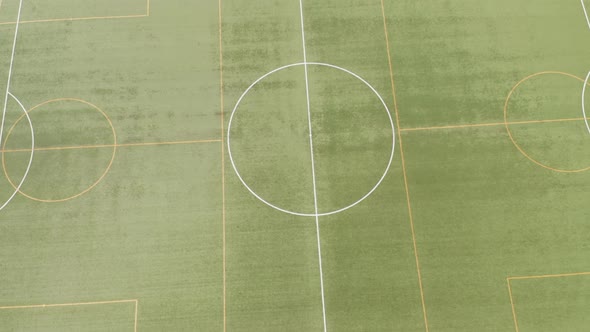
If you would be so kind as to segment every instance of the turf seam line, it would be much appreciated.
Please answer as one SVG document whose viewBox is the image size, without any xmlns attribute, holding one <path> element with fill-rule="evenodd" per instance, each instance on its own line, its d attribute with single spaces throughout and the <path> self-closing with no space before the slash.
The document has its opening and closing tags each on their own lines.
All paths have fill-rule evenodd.
<svg viewBox="0 0 590 332">
<path fill-rule="evenodd" d="M 429 332 L 429 328 L 423 285 L 418 252 L 417 247 L 417 243 L 412 211 L 410 197 L 405 161 L 403 149 L 403 145 L 401 131 L 398 129 L 398 138 L 400 149 L 400 154 L 406 197 L 413 247 L 419 288 L 424 322 L 425 331 Z M 400 120 L 395 89 L 392 58 L 390 48 L 389 36 L 385 11 L 384 1 L 381 0 L 381 7 L 384 30 L 389 71 L 392 94 L 396 119 L 396 123 L 400 126 Z"/>
</svg>

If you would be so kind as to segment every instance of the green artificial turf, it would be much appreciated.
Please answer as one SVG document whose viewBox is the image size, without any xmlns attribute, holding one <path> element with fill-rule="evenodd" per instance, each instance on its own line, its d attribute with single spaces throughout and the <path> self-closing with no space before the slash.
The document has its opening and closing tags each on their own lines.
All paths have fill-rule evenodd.
<svg viewBox="0 0 590 332">
<path fill-rule="evenodd" d="M 506 0 L 492 1 L 325 0 L 321 1 L 264 1 L 24 0 L 13 59 L 12 55 L 19 0 L 0 0 L 0 104 L 3 108 L 10 67 L 12 74 L 1 141 L 0 206 L 10 199 L 23 178 L 22 188 L 0 212 L 0 331 L 400 331 L 404 332 L 505 331 L 586 331 L 590 284 L 588 210 L 590 135 L 582 118 L 582 86 L 589 67 L 590 33 L 580 2 Z"/>
</svg>

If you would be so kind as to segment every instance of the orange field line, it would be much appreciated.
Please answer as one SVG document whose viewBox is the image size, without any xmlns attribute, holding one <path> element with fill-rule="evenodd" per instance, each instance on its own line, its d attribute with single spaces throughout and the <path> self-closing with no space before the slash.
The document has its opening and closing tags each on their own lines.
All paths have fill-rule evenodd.
<svg viewBox="0 0 590 332">
<path fill-rule="evenodd" d="M 225 148 L 224 103 L 223 58 L 222 35 L 222 0 L 218 0 L 218 11 L 219 49 L 219 62 L 220 100 L 220 117 L 221 139 L 221 174 L 222 196 L 222 276 L 223 316 L 223 331 L 227 332 L 226 303 L 226 223 L 225 202 L 226 198 L 225 193 Z"/>
<path fill-rule="evenodd" d="M 181 141 L 159 142 L 133 143 L 114 144 L 92 145 L 71 146 L 53 147 L 36 147 L 33 151 L 46 151 L 67 150 L 84 149 L 122 147 L 154 146 L 169 145 L 180 145 L 189 144 L 208 143 L 223 142 L 219 139 L 210 139 L 208 140 L 197 140 Z M 0 150 L 0 153 L 21 152 L 30 152 L 32 149 L 12 149 Z"/>
<path fill-rule="evenodd" d="M 0 310 L 7 309 L 20 309 L 39 308 L 62 307 L 76 306 L 97 305 L 109 304 L 126 303 L 136 303 L 137 305 L 138 299 L 132 299 L 130 300 L 118 300 L 108 301 L 86 302 L 71 303 L 51 304 L 25 305 L 15 306 L 0 306 Z"/>
<path fill-rule="evenodd" d="M 515 328 L 515 332 L 519 332 L 519 329 L 517 319 L 516 312 L 514 304 L 513 298 L 510 281 L 512 280 L 509 278 L 507 278 L 507 282 L 509 295 L 511 306 L 512 313 L 513 317 L 513 320 Z"/>
<path fill-rule="evenodd" d="M 150 17 L 150 0 L 146 0 L 146 14 L 125 15 L 105 16 L 84 17 L 66 18 L 49 19 L 27 20 L 21 20 L 18 24 L 35 23 L 59 22 L 68 21 L 77 21 L 90 20 L 113 19 L 140 18 L 145 17 Z M 6 25 L 17 24 L 16 20 L 11 22 L 0 22 L 0 25 Z M 0 0 L 0 6 L 3 1 Z"/>
<path fill-rule="evenodd" d="M 57 22 L 70 21 L 96 20 L 109 19 L 117 19 L 136 18 L 140 18 L 150 16 L 145 14 L 139 14 L 135 15 L 131 15 L 111 16 L 104 16 L 88 17 L 66 18 L 50 19 L 28 20 L 23 20 L 18 24 L 37 23 Z M 1 22 L 0 25 L 6 25 L 17 24 L 14 20 L 13 22 Z"/>
<path fill-rule="evenodd" d="M 418 279 L 421 300 L 424 323 L 426 332 L 430 331 L 429 329 L 426 306 L 419 259 L 417 247 L 417 243 L 410 197 L 405 161 L 403 149 L 402 136 L 400 131 L 398 131 L 398 137 L 400 149 L 400 155 L 405 188 L 407 205 L 409 217 L 414 253 Z M 399 113 L 395 89 L 392 58 L 390 49 L 389 34 L 388 35 L 387 21 L 385 11 L 384 1 L 381 0 L 381 6 L 384 29 L 390 77 L 395 114 L 396 123 L 400 124 L 399 117 Z"/>
<path fill-rule="evenodd" d="M 470 128 L 479 127 L 498 126 L 502 126 L 506 124 L 503 122 L 495 122 L 493 123 L 470 124 L 458 125 L 437 126 L 427 127 L 406 128 L 402 128 L 399 130 L 403 132 L 432 130 L 453 129 Z M 518 121 L 508 122 L 508 125 L 528 124 L 543 123 L 565 122 L 572 121 L 582 121 L 585 119 L 582 117 L 578 118 L 566 118 L 560 119 L 538 120 Z"/>
<path fill-rule="evenodd" d="M 533 279 L 554 278 L 560 277 L 581 276 L 586 275 L 590 275 L 590 272 L 580 272 L 576 273 L 556 274 L 541 275 L 535 276 L 525 276 L 509 277 L 506 279 L 510 280 L 514 280 Z"/>
<path fill-rule="evenodd" d="M 528 276 L 506 277 L 507 282 L 510 301 L 513 318 L 515 329 L 516 332 L 519 332 L 519 328 L 516 311 L 512 292 L 511 285 L 511 281 L 514 280 L 540 279 L 547 278 L 569 277 L 574 276 L 586 276 L 586 275 L 590 276 L 590 272 L 579 272 L 575 273 L 555 274 Z"/>
</svg>

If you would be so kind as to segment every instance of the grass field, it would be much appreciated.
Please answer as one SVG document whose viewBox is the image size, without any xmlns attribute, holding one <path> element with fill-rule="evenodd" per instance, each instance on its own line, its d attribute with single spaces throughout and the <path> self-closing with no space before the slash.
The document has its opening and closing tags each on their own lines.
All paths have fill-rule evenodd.
<svg viewBox="0 0 590 332">
<path fill-rule="evenodd" d="M 2 172 L 0 176 L 0 331 L 517 331 L 590 331 L 590 208 L 590 130 L 585 124 L 582 92 L 590 65 L 590 26 L 580 1 L 524 0 L 469 1 L 349 0 L 172 1 L 156 0 L 0 0 L 0 83 Z"/>
</svg>

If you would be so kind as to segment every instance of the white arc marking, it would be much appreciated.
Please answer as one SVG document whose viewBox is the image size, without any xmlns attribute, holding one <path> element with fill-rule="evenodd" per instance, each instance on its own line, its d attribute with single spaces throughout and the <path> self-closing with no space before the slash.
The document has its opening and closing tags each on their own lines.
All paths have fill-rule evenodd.
<svg viewBox="0 0 590 332">
<path fill-rule="evenodd" d="M 6 90 L 2 114 L 2 118 L 0 124 L 0 148 L 2 145 L 3 131 L 4 127 L 9 96 L 13 98 L 19 105 L 23 111 L 28 121 L 31 132 L 31 153 L 27 167 L 27 168 L 19 184 L 16 189 L 8 199 L 7 201 L 0 206 L 0 210 L 4 209 L 11 201 L 16 196 L 27 177 L 32 164 L 34 152 L 34 132 L 32 122 L 26 109 L 23 105 L 10 91 L 10 86 L 12 75 L 17 40 L 21 16 L 23 0 L 20 0 L 19 4 L 18 13 L 15 29 L 10 62 L 8 74 Z"/>
<path fill-rule="evenodd" d="M 9 92 L 8 94 L 16 101 L 21 108 L 28 121 L 31 133 L 31 152 L 28 164 L 25 172 L 20 182 L 12 194 L 7 201 L 0 206 L 0 210 L 4 209 L 16 195 L 19 191 L 28 175 L 32 164 L 34 153 L 35 139 L 33 125 L 30 117 L 26 109 L 20 101 L 13 94 Z"/>
<path fill-rule="evenodd" d="M 386 112 L 392 132 L 391 149 L 387 164 L 383 173 L 372 189 L 359 199 L 350 205 L 335 210 L 316 214 L 319 216 L 326 216 L 336 214 L 352 208 L 359 204 L 371 195 L 380 185 L 383 182 L 391 167 L 395 151 L 395 128 L 392 115 L 384 100 L 374 87 L 369 84 L 365 79 L 347 69 L 331 64 L 316 62 L 308 62 L 306 63 L 296 63 L 282 66 L 271 71 L 265 74 L 256 80 L 245 90 L 236 103 L 231 113 L 228 123 L 226 135 L 226 141 L 230 162 L 235 173 L 239 180 L 250 193 L 263 203 L 272 208 L 285 213 L 305 217 L 314 217 L 315 213 L 304 213 L 288 210 L 275 205 L 270 202 L 259 195 L 249 186 L 240 173 L 233 157 L 231 143 L 231 134 L 234 118 L 242 102 L 250 91 L 262 81 L 273 74 L 286 69 L 298 66 L 311 65 L 325 67 L 335 69 L 346 73 L 354 77 L 359 80 L 374 93 Z"/>
<path fill-rule="evenodd" d="M 587 129 L 590 134 L 590 124 L 586 115 L 585 106 L 585 98 L 586 88 L 589 82 L 590 78 L 590 73 L 589 71 L 585 79 L 584 84 L 582 91 L 582 107 L 583 119 L 585 123 Z M 586 21 L 589 28 L 590 30 L 590 18 L 589 18 L 587 10 L 583 0 L 581 0 L 581 4 L 583 9 Z"/>
<path fill-rule="evenodd" d="M 585 107 L 585 98 L 586 88 L 589 82 L 590 78 L 590 72 L 589 72 L 586 77 L 584 81 L 584 85 L 582 91 L 582 108 L 583 118 L 587 129 L 590 134 L 590 125 L 586 114 Z"/>
</svg>

